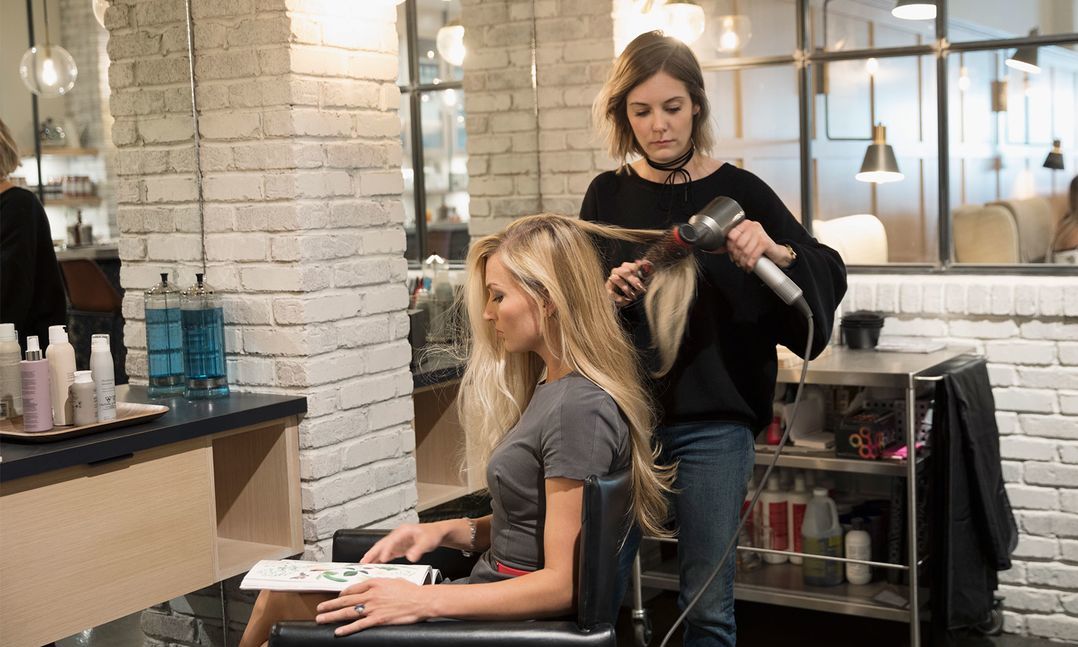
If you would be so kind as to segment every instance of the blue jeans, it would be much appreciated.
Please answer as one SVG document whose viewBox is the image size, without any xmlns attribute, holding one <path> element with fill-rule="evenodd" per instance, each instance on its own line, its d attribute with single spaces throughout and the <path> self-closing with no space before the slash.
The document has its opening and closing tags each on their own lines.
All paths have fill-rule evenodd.
<svg viewBox="0 0 1078 647">
<path fill-rule="evenodd" d="M 735 529 L 754 462 L 754 438 L 749 428 L 741 424 L 712 422 L 679 424 L 657 429 L 656 434 L 662 445 L 663 462 L 679 461 L 671 510 L 678 522 L 678 552 L 680 581 L 679 608 L 684 609 L 713 571 Z M 733 590 L 736 555 L 732 549 L 721 572 L 687 617 L 684 638 L 684 647 L 731 647 L 737 644 Z M 639 529 L 634 527 L 619 558 L 620 601 L 628 585 L 641 536 Z"/>
</svg>

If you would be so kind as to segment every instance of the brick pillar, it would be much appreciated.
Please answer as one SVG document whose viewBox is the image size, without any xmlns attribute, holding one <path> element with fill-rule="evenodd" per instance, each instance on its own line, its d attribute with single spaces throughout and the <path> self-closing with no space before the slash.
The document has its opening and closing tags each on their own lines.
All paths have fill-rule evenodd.
<svg viewBox="0 0 1078 647">
<path fill-rule="evenodd" d="M 312 0 L 195 0 L 193 6 L 196 85 L 202 153 L 207 280 L 224 297 L 229 379 L 233 389 L 306 395 L 309 410 L 300 427 L 302 498 L 307 559 L 327 559 L 331 533 L 339 527 L 388 526 L 416 518 L 415 463 L 404 249 L 396 17 L 393 2 L 368 2 L 359 12 L 350 4 Z M 114 140 L 119 150 L 121 248 L 130 376 L 146 380 L 143 291 L 152 285 L 159 271 L 176 270 L 181 287 L 191 285 L 201 266 L 201 238 L 196 195 L 183 0 L 114 1 L 106 17 L 111 34 Z M 143 625 L 149 635 L 173 643 L 218 644 L 221 629 L 215 588 L 145 613 Z M 239 604 L 232 619 L 244 621 L 249 608 Z"/>
</svg>

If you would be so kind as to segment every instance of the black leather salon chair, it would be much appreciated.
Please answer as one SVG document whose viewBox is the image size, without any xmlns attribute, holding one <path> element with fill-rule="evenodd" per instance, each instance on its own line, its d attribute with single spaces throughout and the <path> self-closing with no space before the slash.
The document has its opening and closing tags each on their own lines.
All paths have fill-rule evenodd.
<svg viewBox="0 0 1078 647">
<path fill-rule="evenodd" d="M 583 498 L 583 519 L 579 550 L 578 603 L 575 617 L 532 621 L 443 621 L 394 626 L 380 626 L 341 638 L 333 636 L 334 625 L 318 625 L 312 622 L 282 622 L 273 627 L 269 647 L 417 647 L 548 646 L 616 647 L 614 626 L 620 601 L 615 599 L 618 552 L 631 519 L 630 470 L 606 477 L 589 477 L 585 482 Z M 333 561 L 356 561 L 387 531 L 341 530 L 334 534 Z M 468 576 L 475 558 L 464 558 L 459 551 L 439 547 L 419 561 L 434 566 L 450 579 Z"/>
</svg>

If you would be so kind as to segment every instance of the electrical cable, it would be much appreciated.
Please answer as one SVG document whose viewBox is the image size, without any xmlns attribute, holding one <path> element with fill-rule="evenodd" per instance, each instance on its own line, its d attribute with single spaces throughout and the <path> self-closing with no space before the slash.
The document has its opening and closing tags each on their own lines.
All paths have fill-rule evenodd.
<svg viewBox="0 0 1078 647">
<path fill-rule="evenodd" d="M 814 330 L 814 320 L 810 312 L 806 315 L 807 331 L 807 339 L 801 373 L 790 416 L 785 430 L 770 462 L 751 500 L 750 504 L 740 516 L 739 521 L 716 567 L 668 631 L 659 647 L 665 647 L 676 630 L 695 606 L 722 569 L 732 550 L 736 545 L 742 528 L 755 506 L 787 442 L 796 416 L 807 374 Z"/>
</svg>

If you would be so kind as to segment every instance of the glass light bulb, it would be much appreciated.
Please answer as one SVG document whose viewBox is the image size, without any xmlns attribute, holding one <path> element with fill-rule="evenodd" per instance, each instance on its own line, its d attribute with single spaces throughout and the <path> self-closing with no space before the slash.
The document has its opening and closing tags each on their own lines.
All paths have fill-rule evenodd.
<svg viewBox="0 0 1078 647">
<path fill-rule="evenodd" d="M 702 6 L 686 2 L 671 3 L 662 7 L 665 20 L 665 32 L 687 44 L 693 43 L 703 34 L 705 26 L 705 16 Z"/>
<path fill-rule="evenodd" d="M 962 93 L 969 90 L 971 83 L 970 79 L 968 75 L 968 69 L 963 65 L 960 69 L 958 84 L 959 89 Z"/>
<path fill-rule="evenodd" d="M 461 66 L 466 56 L 466 50 L 464 44 L 464 36 L 465 30 L 463 26 L 459 25 L 446 25 L 438 30 L 436 38 L 436 48 L 443 59 L 455 66 Z"/>
<path fill-rule="evenodd" d="M 447 107 L 452 107 L 456 106 L 458 101 L 457 94 L 455 89 L 450 88 L 444 91 L 442 95 L 443 104 Z"/>
<path fill-rule="evenodd" d="M 72 56 L 64 48 L 53 45 L 46 47 L 32 47 L 24 53 L 19 66 L 20 77 L 28 89 L 35 94 L 45 97 L 56 97 L 63 96 L 73 88 L 78 75 L 78 69 Z"/>
<path fill-rule="evenodd" d="M 93 13 L 98 23 L 105 28 L 104 17 L 105 12 L 109 5 L 109 0 L 92 0 L 92 7 Z"/>
<path fill-rule="evenodd" d="M 879 65 L 878 60 L 875 58 L 869 58 L 866 62 L 866 70 L 870 76 L 874 76 L 878 73 Z"/>
<path fill-rule="evenodd" d="M 751 20 L 745 15 L 725 15 L 719 17 L 719 35 L 716 49 L 721 53 L 734 53 L 745 47 L 751 37 Z"/>
</svg>

